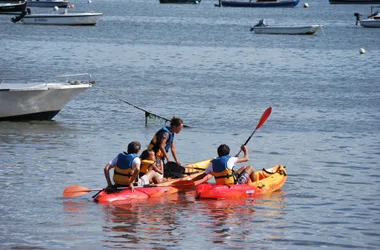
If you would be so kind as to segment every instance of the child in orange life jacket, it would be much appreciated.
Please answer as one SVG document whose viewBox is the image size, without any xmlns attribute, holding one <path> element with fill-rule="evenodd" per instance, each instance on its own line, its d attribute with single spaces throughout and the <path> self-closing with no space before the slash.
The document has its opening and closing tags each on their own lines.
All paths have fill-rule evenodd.
<svg viewBox="0 0 380 250">
<path fill-rule="evenodd" d="M 252 166 L 244 166 L 239 169 L 234 173 L 233 169 L 236 163 L 248 162 L 248 152 L 245 145 L 241 145 L 241 149 L 245 155 L 241 158 L 235 157 L 230 156 L 230 149 L 227 144 L 223 144 L 218 147 L 218 157 L 212 160 L 210 164 L 204 172 L 199 176 L 193 179 L 193 181 L 199 180 L 208 174 L 213 175 L 216 181 L 216 184 L 245 184 L 249 182 L 249 179 L 251 182 L 255 182 L 255 174 Z"/>
<path fill-rule="evenodd" d="M 178 159 L 175 145 L 174 140 L 175 134 L 180 133 L 184 125 L 182 119 L 174 116 L 171 120 L 170 126 L 164 126 L 158 131 L 156 133 L 149 144 L 148 149 L 154 150 L 156 157 L 161 159 L 164 162 L 170 162 L 171 160 L 168 153 L 170 150 L 175 162 L 180 166 L 182 166 Z"/>
<path fill-rule="evenodd" d="M 150 183 L 151 181 L 156 184 L 166 181 L 166 180 L 163 176 L 163 168 L 162 161 L 158 160 L 157 162 L 155 154 L 153 150 L 145 149 L 140 156 L 141 162 L 141 164 L 139 176 L 140 178 L 138 184 L 141 185 L 146 185 Z"/>
</svg>

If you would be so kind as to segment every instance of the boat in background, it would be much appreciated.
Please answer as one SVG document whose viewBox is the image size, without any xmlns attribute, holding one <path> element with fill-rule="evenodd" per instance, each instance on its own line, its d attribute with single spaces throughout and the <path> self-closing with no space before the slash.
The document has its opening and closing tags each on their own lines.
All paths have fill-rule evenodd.
<svg viewBox="0 0 380 250">
<path fill-rule="evenodd" d="M 293 26 L 273 25 L 269 26 L 265 24 L 265 19 L 261 19 L 258 24 L 254 25 L 256 26 L 251 27 L 250 31 L 254 31 L 254 33 L 259 34 L 278 34 L 297 35 L 310 35 L 321 29 L 322 29 L 322 25 L 305 25 Z"/>
<path fill-rule="evenodd" d="M 299 4 L 299 0 L 258 0 L 254 2 L 250 1 L 238 1 L 224 0 L 220 0 L 218 5 L 214 5 L 216 6 L 231 7 L 294 7 Z"/>
<path fill-rule="evenodd" d="M 357 26 L 359 22 L 362 27 L 373 28 L 380 28 L 380 16 L 379 11 L 373 11 L 376 9 L 380 9 L 380 6 L 371 6 L 371 14 L 367 16 L 367 19 L 362 20 L 361 21 L 360 16 L 363 16 L 359 13 L 354 13 L 354 15 L 356 18 L 356 24 Z"/>
<path fill-rule="evenodd" d="M 67 8 L 63 11 L 61 11 L 56 7 L 53 9 L 59 13 L 37 14 L 31 14 L 29 11 L 25 12 L 18 16 L 12 18 L 12 22 L 16 23 L 20 21 L 21 23 L 26 24 L 51 25 L 58 25 L 81 26 L 94 26 L 103 15 L 103 13 L 86 12 L 80 13 L 68 13 Z"/>
<path fill-rule="evenodd" d="M 95 82 L 91 80 L 89 74 L 76 74 L 74 75 L 61 75 L 67 80 L 56 82 L 44 82 L 20 83 L 19 81 L 10 83 L 5 83 L 0 80 L 0 120 L 3 121 L 30 120 L 50 120 L 59 113 L 62 108 L 75 96 L 88 90 Z M 86 78 L 87 80 L 69 80 L 73 77 L 77 77 L 74 79 L 79 79 Z"/>
<path fill-rule="evenodd" d="M 380 4 L 380 0 L 329 0 L 329 3 L 332 4 Z"/>
<path fill-rule="evenodd" d="M 18 1 L 16 2 L 0 2 L 0 14 L 3 15 L 19 15 L 26 11 L 27 1 L 20 2 Z"/>
<path fill-rule="evenodd" d="M 70 0 L 28 0 L 27 8 L 28 7 L 39 7 L 52 8 L 56 6 L 59 8 L 64 8 L 68 7 L 69 1 Z"/>
<path fill-rule="evenodd" d="M 162 4 L 198 4 L 202 1 L 200 0 L 160 0 L 158 1 Z"/>
</svg>

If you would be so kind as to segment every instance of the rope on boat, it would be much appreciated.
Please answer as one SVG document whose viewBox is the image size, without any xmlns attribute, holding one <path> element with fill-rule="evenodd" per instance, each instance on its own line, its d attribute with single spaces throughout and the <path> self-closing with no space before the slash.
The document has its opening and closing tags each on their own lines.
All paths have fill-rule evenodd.
<svg viewBox="0 0 380 250">
<path fill-rule="evenodd" d="M 172 120 L 159 115 L 157 115 L 144 109 L 137 106 L 118 97 L 106 91 L 105 90 L 98 87 L 93 87 L 119 100 L 120 101 L 125 103 L 135 108 L 144 112 L 145 114 L 145 125 L 147 125 L 148 119 L 158 119 L 165 122 L 170 122 Z M 184 127 L 190 127 L 188 126 L 184 124 Z"/>
</svg>

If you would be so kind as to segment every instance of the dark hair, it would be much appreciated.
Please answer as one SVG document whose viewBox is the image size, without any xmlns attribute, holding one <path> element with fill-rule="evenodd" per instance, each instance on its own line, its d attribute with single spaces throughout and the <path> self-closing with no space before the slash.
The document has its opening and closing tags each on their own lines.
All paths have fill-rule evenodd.
<svg viewBox="0 0 380 250">
<path fill-rule="evenodd" d="M 182 118 L 181 120 L 179 117 L 173 116 L 172 120 L 171 118 L 170 126 L 179 126 L 183 124 Z"/>
<path fill-rule="evenodd" d="M 230 151 L 230 150 L 229 146 L 225 144 L 221 144 L 218 148 L 217 150 L 218 154 L 219 158 L 220 157 L 224 156 L 229 155 Z"/>
<path fill-rule="evenodd" d="M 141 160 L 145 160 L 149 158 L 149 153 L 153 151 L 154 150 L 148 149 L 146 149 L 141 153 L 140 158 Z"/>
<path fill-rule="evenodd" d="M 132 141 L 132 142 L 128 144 L 128 153 L 127 151 L 128 154 L 139 153 L 137 152 L 141 149 L 141 145 L 140 143 L 136 141 Z"/>
</svg>

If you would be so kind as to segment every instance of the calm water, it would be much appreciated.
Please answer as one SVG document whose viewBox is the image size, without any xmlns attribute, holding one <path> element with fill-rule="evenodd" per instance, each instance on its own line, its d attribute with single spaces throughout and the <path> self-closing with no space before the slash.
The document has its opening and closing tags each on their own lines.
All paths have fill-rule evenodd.
<svg viewBox="0 0 380 250">
<path fill-rule="evenodd" d="M 96 11 L 104 13 L 104 18 L 94 27 L 30 26 L 10 23 L 10 16 L 0 16 L 0 78 L 30 78 L 47 79 L 61 73 L 92 73 L 96 86 L 70 102 L 51 122 L 0 122 L 0 214 L 0 249 L 115 249 L 119 248 L 164 249 L 219 249 L 223 248 L 256 249 L 380 249 L 380 197 L 379 175 L 380 145 L 380 96 L 379 81 L 380 49 L 379 45 L 380 29 L 367 29 L 355 25 L 354 11 L 369 15 L 370 5 L 329 5 L 327 0 L 309 1 L 309 8 L 302 8 L 303 4 L 291 9 L 256 9 L 214 8 L 215 1 L 203 1 L 198 5 L 160 5 L 157 0 L 93 1 L 92 5 L 74 0 L 76 11 Z M 94 189 L 104 188 L 103 166 L 132 140 L 138 140 L 145 146 L 162 123 L 154 119 L 144 126 L 144 113 L 126 104 L 121 99 L 165 117 L 179 116 L 192 128 L 185 129 L 175 138 L 180 161 L 185 164 L 215 156 L 217 146 L 222 143 L 229 144 L 233 152 L 237 152 L 256 126 L 263 111 L 271 105 L 274 111 L 263 127 L 258 130 L 249 143 L 250 163 L 257 169 L 278 164 L 286 164 L 289 177 L 282 190 L 266 197 L 248 200 L 194 201 L 194 193 L 177 194 L 163 199 L 129 204 L 122 207 L 103 206 L 90 201 L 93 193 L 72 199 L 63 199 L 62 190 L 69 185 L 80 185 Z M 268 24 L 323 24 L 323 31 L 311 36 L 284 36 L 256 35 L 248 31 L 261 18 L 266 18 Z M 364 48 L 367 53 L 360 56 L 359 48 Z"/>
</svg>

